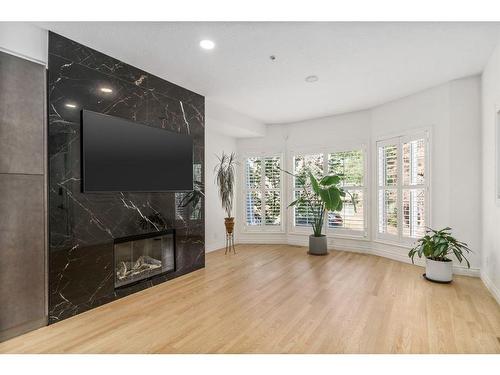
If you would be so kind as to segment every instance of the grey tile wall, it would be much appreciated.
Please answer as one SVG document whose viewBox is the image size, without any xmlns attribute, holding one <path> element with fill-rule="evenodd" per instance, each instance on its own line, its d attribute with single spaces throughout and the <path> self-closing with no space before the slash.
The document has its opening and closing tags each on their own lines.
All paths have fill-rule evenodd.
<svg viewBox="0 0 500 375">
<path fill-rule="evenodd" d="M 46 324 L 47 318 L 46 258 L 45 201 L 45 104 L 46 70 L 44 66 L 4 53 L 0 51 L 0 341 Z"/>
<path fill-rule="evenodd" d="M 4 53 L 0 53 L 0 163 L 0 173 L 43 174 L 44 170 L 44 155 L 43 138 L 44 130 L 43 126 L 45 89 L 45 68 L 38 64 Z"/>
<path fill-rule="evenodd" d="M 43 176 L 34 175 L 0 174 L 0 272 L 0 294 L 1 298 L 0 311 L 0 328 L 4 330 L 19 326 L 29 322 L 39 320 L 45 316 L 45 281 L 44 226 L 43 187 L 44 183 Z"/>
</svg>

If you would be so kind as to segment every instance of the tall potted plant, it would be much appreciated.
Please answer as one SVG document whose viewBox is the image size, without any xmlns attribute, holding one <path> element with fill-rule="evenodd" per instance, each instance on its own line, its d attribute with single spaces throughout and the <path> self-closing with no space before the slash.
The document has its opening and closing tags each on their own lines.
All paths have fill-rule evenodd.
<svg viewBox="0 0 500 375">
<path fill-rule="evenodd" d="M 342 189 L 340 185 L 341 179 L 340 175 L 326 175 L 320 178 L 316 178 L 310 170 L 301 175 L 295 175 L 289 172 L 285 171 L 284 172 L 296 178 L 302 187 L 302 192 L 299 198 L 289 204 L 289 207 L 295 206 L 306 209 L 311 213 L 312 217 L 311 225 L 313 230 L 313 234 L 309 236 L 309 254 L 314 255 L 325 255 L 328 253 L 327 248 L 327 237 L 322 233 L 324 220 L 327 212 L 340 212 L 343 207 L 343 200 L 348 193 L 354 205 L 354 210 L 356 210 L 355 202 L 350 194 Z"/>
<path fill-rule="evenodd" d="M 226 232 L 229 234 L 233 233 L 234 227 L 234 217 L 232 217 L 232 213 L 234 194 L 235 172 L 236 159 L 234 153 L 229 154 L 229 155 L 223 152 L 221 156 L 217 158 L 220 160 L 214 169 L 216 182 L 218 187 L 219 196 L 221 201 L 222 207 L 225 211 L 227 215 L 225 222 Z"/>
<path fill-rule="evenodd" d="M 432 281 L 447 283 L 452 281 L 453 270 L 452 266 L 453 264 L 449 256 L 454 255 L 460 263 L 464 260 L 470 269 L 470 264 L 464 254 L 472 252 L 466 243 L 457 240 L 451 236 L 451 228 L 447 227 L 440 230 L 435 230 L 430 228 L 426 228 L 426 235 L 418 240 L 416 246 L 409 251 L 408 255 L 414 264 L 414 256 L 416 255 L 420 258 L 425 255 L 426 261 L 426 269 L 425 278 Z"/>
</svg>

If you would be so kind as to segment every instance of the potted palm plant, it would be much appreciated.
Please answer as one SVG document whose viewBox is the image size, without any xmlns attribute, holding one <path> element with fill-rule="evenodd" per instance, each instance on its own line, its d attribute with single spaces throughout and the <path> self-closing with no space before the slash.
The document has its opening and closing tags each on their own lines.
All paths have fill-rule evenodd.
<svg viewBox="0 0 500 375">
<path fill-rule="evenodd" d="M 225 224 L 226 232 L 229 234 L 233 233 L 234 227 L 234 217 L 231 216 L 233 205 L 235 174 L 235 168 L 236 162 L 234 153 L 229 154 L 229 155 L 223 152 L 221 156 L 217 158 L 220 160 L 214 169 L 216 182 L 218 187 L 218 191 L 222 206 L 226 213 Z"/>
<path fill-rule="evenodd" d="M 426 228 L 426 235 L 418 240 L 416 246 L 409 251 L 408 255 L 414 264 L 414 256 L 416 255 L 420 258 L 425 255 L 426 261 L 426 272 L 423 276 L 429 280 L 444 283 L 448 283 L 452 281 L 453 269 L 453 264 L 449 256 L 454 255 L 460 263 L 464 260 L 470 269 L 470 264 L 464 254 L 472 252 L 466 243 L 457 240 L 451 236 L 451 228 L 447 227 L 440 230 L 435 230 L 430 228 Z"/>
<path fill-rule="evenodd" d="M 288 207 L 296 206 L 299 208 L 305 208 L 311 213 L 312 217 L 311 225 L 313 230 L 313 234 L 309 236 L 309 254 L 314 255 L 325 255 L 328 253 L 327 248 L 327 240 L 326 235 L 322 234 L 324 219 L 328 211 L 333 213 L 342 211 L 343 205 L 343 201 L 348 193 L 354 205 L 354 210 L 356 210 L 355 202 L 349 192 L 345 191 L 340 187 L 341 177 L 338 175 L 326 175 L 320 178 L 316 178 L 311 171 L 306 171 L 304 174 L 298 175 L 283 171 L 297 179 L 303 189 L 298 199 L 290 203 Z"/>
</svg>

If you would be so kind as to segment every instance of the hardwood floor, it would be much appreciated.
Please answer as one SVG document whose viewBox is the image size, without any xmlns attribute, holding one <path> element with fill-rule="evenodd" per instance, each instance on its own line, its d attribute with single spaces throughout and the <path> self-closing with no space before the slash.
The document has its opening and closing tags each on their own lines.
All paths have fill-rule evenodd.
<svg viewBox="0 0 500 375">
<path fill-rule="evenodd" d="M 478 278 L 456 276 L 452 284 L 444 285 L 427 282 L 422 277 L 423 268 L 375 256 L 336 251 L 325 257 L 308 256 L 305 248 L 285 245 L 238 245 L 236 255 L 224 255 L 224 250 L 207 254 L 206 268 L 127 297 L 50 326 L 32 332 L 0 344 L 0 353 L 500 353 L 500 307 Z"/>
</svg>

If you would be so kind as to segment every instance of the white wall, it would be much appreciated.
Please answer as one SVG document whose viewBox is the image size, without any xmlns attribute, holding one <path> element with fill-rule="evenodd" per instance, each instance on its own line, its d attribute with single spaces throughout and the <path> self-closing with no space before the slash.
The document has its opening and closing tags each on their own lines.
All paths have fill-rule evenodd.
<svg viewBox="0 0 500 375">
<path fill-rule="evenodd" d="M 216 102 L 209 98 L 206 98 L 205 105 L 205 115 L 212 120 L 211 129 L 212 130 L 231 137 L 261 137 L 265 136 L 266 128 L 264 124 L 247 116 L 241 114 Z"/>
<path fill-rule="evenodd" d="M 264 124 L 221 105 L 207 98 L 205 104 L 205 178 L 205 193 L 206 197 L 205 202 L 205 250 L 208 252 L 225 247 L 225 233 L 224 218 L 226 215 L 221 206 L 215 181 L 214 168 L 218 162 L 218 158 L 223 152 L 227 153 L 236 152 L 236 145 L 237 137 L 249 137 L 258 135 L 263 136 L 266 130 Z M 234 216 L 238 209 L 238 199 L 235 199 L 234 210 Z M 236 191 L 238 188 L 238 184 L 236 184 Z"/>
<path fill-rule="evenodd" d="M 206 97 L 205 106 L 205 192 L 206 197 L 205 202 L 205 250 L 208 252 L 225 247 L 225 233 L 224 218 L 226 215 L 221 206 L 215 181 L 214 168 L 218 162 L 218 158 L 223 152 L 227 153 L 236 152 L 236 147 L 237 137 L 254 137 L 258 136 L 263 137 L 266 133 L 266 126 L 260 122 L 224 106 Z M 238 200 L 235 196 L 234 214 L 235 216 L 238 209 Z M 238 183 L 235 188 L 238 190 Z"/>
<path fill-rule="evenodd" d="M 48 31 L 28 23 L 18 22 L 0 22 L 0 50 L 41 64 L 46 65 L 48 60 Z"/>
<path fill-rule="evenodd" d="M 400 135 L 406 131 L 429 129 L 431 133 L 431 225 L 438 228 L 451 226 L 458 238 L 468 243 L 475 252 L 471 257 L 471 272 L 460 267 L 456 268 L 457 272 L 479 275 L 481 244 L 480 227 L 481 223 L 480 190 L 481 181 L 480 162 L 481 139 L 480 132 L 480 77 L 473 76 L 447 83 L 401 99 L 364 111 L 291 124 L 268 126 L 266 137 L 257 139 L 242 139 L 237 141 L 238 152 L 243 155 L 248 152 L 267 151 L 280 151 L 291 161 L 290 151 L 299 149 L 310 150 L 348 144 L 366 144 L 372 178 L 375 167 L 373 154 L 375 140 L 391 136 Z M 367 183 L 372 194 L 368 199 L 367 208 L 372 215 L 368 221 L 371 232 L 366 240 L 350 240 L 343 238 L 329 238 L 329 246 L 338 249 L 369 252 L 408 262 L 407 248 L 374 242 L 375 220 L 375 183 L 373 179 Z M 243 232 L 240 225 L 237 235 L 237 242 L 282 242 L 307 244 L 307 237 L 291 234 L 289 230 L 278 234 L 256 234 Z M 244 218 L 240 212 L 240 221 Z M 239 200 L 243 202 L 241 194 Z"/>
<path fill-rule="evenodd" d="M 481 81 L 479 76 L 468 78 L 450 82 L 450 100 L 449 157 L 450 164 L 449 169 L 449 225 L 461 240 L 468 243 L 475 253 L 470 255 L 471 267 L 477 269 L 481 267 L 482 246 L 481 231 L 482 226 L 481 193 L 482 179 L 481 164 Z M 434 142 L 434 154 L 440 146 L 439 143 Z M 447 224 L 439 221 L 439 217 L 434 218 L 438 224 Z M 435 169 L 433 174 L 434 178 L 439 171 Z"/>
<path fill-rule="evenodd" d="M 500 43 L 488 61 L 482 76 L 482 240 L 483 248 L 481 274 L 482 279 L 500 304 L 500 204 L 497 200 L 495 192 L 496 186 L 495 179 L 496 175 L 495 171 L 496 165 L 495 159 L 497 150 L 496 149 L 495 140 L 498 136 L 496 129 L 496 114 L 500 109 Z"/>
<path fill-rule="evenodd" d="M 225 228 L 224 223 L 225 211 L 222 209 L 215 182 L 214 169 L 218 161 L 217 156 L 224 152 L 228 153 L 236 151 L 236 139 L 219 133 L 210 129 L 213 124 L 210 119 L 206 118 L 205 145 L 205 237 L 205 251 L 208 252 L 219 249 L 225 246 Z"/>
</svg>

